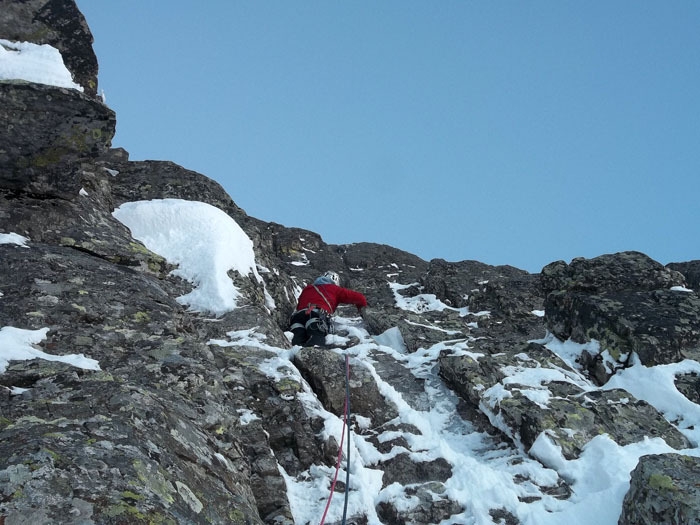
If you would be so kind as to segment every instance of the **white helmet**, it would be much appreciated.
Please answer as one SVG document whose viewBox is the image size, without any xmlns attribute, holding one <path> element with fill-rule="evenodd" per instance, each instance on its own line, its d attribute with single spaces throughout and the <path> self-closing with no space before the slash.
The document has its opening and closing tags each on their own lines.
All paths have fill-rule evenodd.
<svg viewBox="0 0 700 525">
<path fill-rule="evenodd" d="M 340 278 L 338 274 L 336 272 L 332 271 L 326 271 L 323 276 L 329 279 L 335 284 L 339 286 L 340 284 Z"/>
</svg>

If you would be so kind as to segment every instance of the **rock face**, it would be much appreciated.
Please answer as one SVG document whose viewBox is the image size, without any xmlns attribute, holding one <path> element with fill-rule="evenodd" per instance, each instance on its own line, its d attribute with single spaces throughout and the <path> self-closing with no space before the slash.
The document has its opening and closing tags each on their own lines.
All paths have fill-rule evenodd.
<svg viewBox="0 0 700 525">
<path fill-rule="evenodd" d="M 672 454 L 643 456 L 632 474 L 630 489 L 625 498 L 619 525 L 658 524 L 687 524 L 700 522 L 700 490 L 696 481 L 700 475 L 700 460 L 694 457 Z"/>
<path fill-rule="evenodd" d="M 545 308 L 548 329 L 559 338 L 583 342 L 593 339 L 599 340 L 619 365 L 624 366 L 634 351 L 644 365 L 666 364 L 680 361 L 686 357 L 697 359 L 700 351 L 700 300 L 696 293 L 673 290 L 686 284 L 682 273 L 664 267 L 643 254 L 634 251 L 603 256 L 591 260 L 575 259 L 569 266 L 561 261 L 547 265 L 542 272 L 542 284 L 547 297 Z M 587 368 L 603 383 L 612 370 L 605 369 L 601 363 L 602 356 L 593 356 Z"/>
<path fill-rule="evenodd" d="M 102 104 L 75 90 L 35 84 L 0 82 L 0 119 L 12 125 L 0 127 L 0 178 L 4 188 L 42 195 L 47 194 L 64 198 L 75 197 L 81 188 L 82 181 L 79 166 L 81 161 L 97 157 L 108 149 L 115 131 L 115 113 Z"/>
<path fill-rule="evenodd" d="M 660 436 L 672 447 L 682 449 L 690 446 L 688 439 L 662 417 L 653 407 L 621 390 L 587 391 L 585 383 L 578 379 L 578 373 L 554 354 L 539 344 L 531 343 L 504 353 L 480 356 L 476 359 L 469 357 L 446 357 L 441 360 L 441 374 L 450 385 L 476 409 L 481 408 L 497 426 L 528 450 L 532 447 L 539 435 L 544 432 L 561 450 L 564 457 L 571 460 L 579 457 L 585 445 L 598 435 L 607 433 L 620 445 L 634 443 L 648 437 Z M 549 369 L 552 381 L 545 385 L 532 385 L 527 380 L 530 369 Z M 553 396 L 546 403 L 539 394 Z M 516 373 L 505 374 L 509 367 Z"/>
<path fill-rule="evenodd" d="M 351 368 L 348 383 L 354 474 L 371 489 L 338 481 L 337 490 L 354 500 L 352 523 L 522 522 L 529 504 L 553 508 L 572 497 L 569 482 L 539 445 L 545 440 L 561 453 L 562 461 L 578 459 L 601 433 L 622 446 L 658 437 L 680 453 L 644 457 L 633 474 L 620 523 L 697 522 L 697 463 L 681 452 L 696 445 L 655 407 L 619 388 L 598 388 L 637 357 L 647 365 L 697 358 L 700 335 L 700 302 L 696 293 L 699 261 L 663 266 L 642 254 L 631 252 L 550 264 L 537 276 L 509 266 L 494 267 L 475 261 L 428 261 L 389 246 L 366 243 L 328 246 L 317 233 L 261 221 L 247 215 L 215 181 L 170 162 L 131 162 L 126 151 L 111 148 L 116 115 L 94 96 L 98 80 L 89 30 L 72 0 L 1 1 L 0 38 L 53 44 L 86 92 L 16 81 L 0 81 L 0 342 L 24 341 L 36 358 L 23 361 L 0 345 L 0 524 L 36 523 L 101 524 L 192 523 L 291 524 L 305 511 L 300 505 L 322 504 L 336 460 L 343 455 L 338 437 L 345 404 L 346 355 Z M 172 272 L 175 266 L 140 242 L 111 213 L 125 202 L 166 198 L 203 201 L 231 216 L 252 241 L 260 279 L 231 270 L 228 275 L 241 295 L 236 308 L 219 316 L 189 310 L 177 300 L 195 286 Z M 329 348 L 291 348 L 285 328 L 301 287 L 328 269 L 338 270 L 344 286 L 365 292 L 370 304 L 361 318 L 353 308 L 341 307 Z M 513 501 L 507 506 L 477 479 L 465 492 L 461 481 L 483 468 L 512 484 Z M 676 388 L 692 403 L 700 404 L 698 372 L 690 367 L 675 375 Z M 575 362 L 559 356 L 552 349 L 561 339 L 588 345 Z M 72 355 L 73 365 L 52 359 Z M 459 495 L 474 492 L 473 502 Z"/>
<path fill-rule="evenodd" d="M 670 263 L 668 266 L 669 269 L 679 272 L 684 276 L 688 287 L 696 291 L 700 290 L 700 261 L 688 261 L 690 262 L 678 263 Z"/>
<path fill-rule="evenodd" d="M 55 0 L 0 0 L 0 32 L 2 39 L 21 42 L 29 42 L 37 44 L 49 44 L 61 52 L 65 65 L 71 73 L 74 81 L 82 87 L 88 96 L 95 97 L 97 90 L 97 81 L 98 63 L 92 47 L 93 38 L 83 15 L 73 1 Z"/>
</svg>

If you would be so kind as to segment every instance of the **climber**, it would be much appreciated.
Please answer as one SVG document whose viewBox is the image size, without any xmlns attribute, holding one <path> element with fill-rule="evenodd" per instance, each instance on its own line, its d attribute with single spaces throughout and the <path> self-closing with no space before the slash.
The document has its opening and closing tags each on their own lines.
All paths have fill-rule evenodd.
<svg viewBox="0 0 700 525">
<path fill-rule="evenodd" d="M 290 319 L 290 329 L 293 334 L 292 344 L 306 346 L 325 345 L 325 337 L 331 329 L 331 317 L 339 304 L 354 304 L 360 312 L 368 304 L 364 294 L 340 286 L 340 277 L 336 272 L 328 271 L 305 287 L 300 295 L 296 309 Z"/>
</svg>

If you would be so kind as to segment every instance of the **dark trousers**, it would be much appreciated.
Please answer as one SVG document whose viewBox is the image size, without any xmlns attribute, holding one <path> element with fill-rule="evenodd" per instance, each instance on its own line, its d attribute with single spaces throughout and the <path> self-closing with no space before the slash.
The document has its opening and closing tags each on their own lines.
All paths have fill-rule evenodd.
<svg viewBox="0 0 700 525">
<path fill-rule="evenodd" d="M 323 346 L 325 343 L 325 337 L 330 331 L 330 315 L 325 311 L 319 308 L 306 309 L 295 312 L 290 319 L 290 329 L 293 334 L 292 344 L 304 346 Z"/>
</svg>

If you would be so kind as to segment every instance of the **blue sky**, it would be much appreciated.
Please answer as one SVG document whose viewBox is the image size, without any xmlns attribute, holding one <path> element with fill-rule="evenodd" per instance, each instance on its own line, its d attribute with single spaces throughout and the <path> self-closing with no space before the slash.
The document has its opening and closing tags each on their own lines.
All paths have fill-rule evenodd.
<svg viewBox="0 0 700 525">
<path fill-rule="evenodd" d="M 536 273 L 549 262 L 636 249 L 663 263 L 698 259 L 700 163 L 700 1 L 502 1 L 262 2 L 171 0 L 167 2 L 77 0 L 94 35 L 100 69 L 99 82 L 117 116 L 117 133 L 112 144 L 129 150 L 132 160 L 153 159 L 171 160 L 220 182 L 238 205 L 256 218 L 315 231 L 331 244 L 371 241 L 388 244 L 423 257 L 508 264 Z"/>
</svg>

